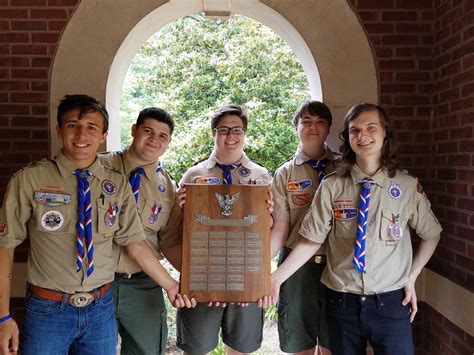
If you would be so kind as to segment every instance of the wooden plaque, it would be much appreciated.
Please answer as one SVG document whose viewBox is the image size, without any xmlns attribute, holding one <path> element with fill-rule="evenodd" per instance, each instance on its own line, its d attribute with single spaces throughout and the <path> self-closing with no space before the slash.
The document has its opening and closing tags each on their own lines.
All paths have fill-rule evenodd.
<svg viewBox="0 0 474 355">
<path fill-rule="evenodd" d="M 270 219 L 266 201 L 268 197 L 268 186 L 242 185 L 212 185 L 186 184 L 186 202 L 184 206 L 182 265 L 180 288 L 181 293 L 195 298 L 199 302 L 215 301 L 226 302 L 254 302 L 262 296 L 269 295 L 271 291 L 270 268 Z"/>
</svg>

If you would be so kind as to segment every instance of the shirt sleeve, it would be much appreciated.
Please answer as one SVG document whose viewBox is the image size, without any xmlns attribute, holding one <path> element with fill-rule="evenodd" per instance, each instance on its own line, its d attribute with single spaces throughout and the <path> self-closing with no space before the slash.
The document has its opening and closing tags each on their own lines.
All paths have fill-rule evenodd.
<svg viewBox="0 0 474 355">
<path fill-rule="evenodd" d="M 5 248 L 15 248 L 27 238 L 27 224 L 32 215 L 33 206 L 31 186 L 27 181 L 25 172 L 15 177 L 11 178 L 7 187 L 2 207 L 0 210 L 0 247 Z"/>
<path fill-rule="evenodd" d="M 426 240 L 432 239 L 438 236 L 441 232 L 442 228 L 439 222 L 432 211 L 430 202 L 424 193 L 421 186 L 417 179 L 417 186 L 414 197 L 415 205 L 414 211 L 412 215 L 409 220 L 409 224 L 411 228 L 415 231 L 420 238 Z"/>
<path fill-rule="evenodd" d="M 273 217 L 275 222 L 290 222 L 290 211 L 287 196 L 286 190 L 287 180 L 286 172 L 279 168 L 276 172 L 271 185 L 271 190 L 273 195 L 274 205 Z"/>
<path fill-rule="evenodd" d="M 120 213 L 120 228 L 114 233 L 114 242 L 120 246 L 125 246 L 141 240 L 147 239 L 143 230 L 140 217 L 139 217 L 132 191 L 128 186 L 124 177 L 122 175 L 123 181 L 119 193 L 122 197 L 122 201 Z"/>
<path fill-rule="evenodd" d="M 333 221 L 332 204 L 331 195 L 328 186 L 329 185 L 328 180 L 323 180 L 316 192 L 311 206 L 302 222 L 299 232 L 300 235 L 307 239 L 317 243 L 323 243 L 331 231 Z"/>
</svg>

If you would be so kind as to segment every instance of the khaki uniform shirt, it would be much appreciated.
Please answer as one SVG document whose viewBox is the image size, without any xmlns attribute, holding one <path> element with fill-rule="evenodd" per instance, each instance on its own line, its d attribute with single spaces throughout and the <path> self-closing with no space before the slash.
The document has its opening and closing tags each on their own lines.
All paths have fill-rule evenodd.
<svg viewBox="0 0 474 355">
<path fill-rule="evenodd" d="M 177 185 L 168 174 L 162 170 L 158 161 L 156 163 L 141 167 L 146 171 L 141 177 L 137 205 L 141 223 L 146 236 L 146 241 L 149 245 L 157 258 L 162 258 L 160 251 L 160 247 L 173 246 L 182 242 L 182 212 L 177 200 L 176 191 Z M 138 167 L 129 151 L 125 149 L 124 153 L 118 152 L 99 154 L 99 158 L 104 165 L 112 167 L 124 174 L 127 179 L 129 179 L 131 172 Z M 114 248 L 114 257 L 117 263 L 117 272 L 132 274 L 141 271 L 140 266 L 130 259 L 125 249 L 115 245 Z"/>
<path fill-rule="evenodd" d="M 214 151 L 207 159 L 198 163 L 187 171 L 183 176 L 180 183 L 204 183 L 223 184 L 223 171 L 216 164 L 217 162 Z M 240 161 L 235 164 L 241 163 L 241 166 L 231 171 L 232 181 L 233 184 L 255 184 L 259 185 L 264 184 L 269 184 L 271 181 L 271 176 L 267 170 L 263 167 L 250 161 L 244 152 Z"/>
<path fill-rule="evenodd" d="M 271 189 L 273 194 L 274 206 L 273 217 L 275 222 L 285 222 L 289 224 L 290 228 L 288 239 L 285 245 L 289 248 L 294 248 L 299 234 L 301 223 L 307 212 L 313 200 L 314 195 L 319 185 L 319 177 L 317 171 L 305 162 L 311 158 L 298 148 L 294 157 L 280 166 L 276 171 L 273 179 Z M 326 146 L 326 151 L 322 159 L 329 159 L 331 162 L 327 164 L 324 170 L 325 175 L 330 173 L 335 170 L 333 153 Z M 325 248 L 319 248 L 318 254 L 325 254 Z"/>
<path fill-rule="evenodd" d="M 343 178 L 333 174 L 325 178 L 317 191 L 311 208 L 302 223 L 300 234 L 306 238 L 321 244 L 328 238 L 328 262 L 321 279 L 324 284 L 333 290 L 358 294 L 370 294 L 386 292 L 403 288 L 406 284 L 412 261 L 412 247 L 409 228 L 413 229 L 421 239 L 427 240 L 437 237 L 443 229 L 431 210 L 430 204 L 416 178 L 400 171 L 391 179 L 384 170 L 379 170 L 372 178 L 376 183 L 371 189 L 367 226 L 366 255 L 366 273 L 358 273 L 352 263 L 355 247 L 360 188 L 359 181 L 366 177 L 355 164 L 349 177 Z"/>
<path fill-rule="evenodd" d="M 94 271 L 90 278 L 86 276 L 88 261 L 85 255 L 82 271 L 77 272 L 76 257 L 77 252 L 76 241 L 76 225 L 78 218 L 78 205 L 77 176 L 72 173 L 77 167 L 61 153 L 53 161 L 44 160 L 22 170 L 14 175 L 9 183 L 0 215 L 0 248 L 14 248 L 29 237 L 30 245 L 27 267 L 27 281 L 41 287 L 69 293 L 89 291 L 113 280 L 115 267 L 112 255 L 112 246 L 114 242 L 122 246 L 145 239 L 138 217 L 133 196 L 126 180 L 120 173 L 105 167 L 96 159 L 89 169 L 93 175 L 88 178 L 91 191 L 93 244 L 94 248 Z M 111 217 L 110 211 L 116 211 L 115 217 Z"/>
</svg>

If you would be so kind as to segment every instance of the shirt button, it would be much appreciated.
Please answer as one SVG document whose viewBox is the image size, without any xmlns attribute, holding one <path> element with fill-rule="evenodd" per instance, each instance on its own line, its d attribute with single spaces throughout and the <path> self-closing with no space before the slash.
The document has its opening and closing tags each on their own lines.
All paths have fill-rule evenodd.
<svg viewBox="0 0 474 355">
<path fill-rule="evenodd" d="M 363 301 L 363 303 L 366 299 L 366 297 L 361 297 L 361 301 Z"/>
</svg>

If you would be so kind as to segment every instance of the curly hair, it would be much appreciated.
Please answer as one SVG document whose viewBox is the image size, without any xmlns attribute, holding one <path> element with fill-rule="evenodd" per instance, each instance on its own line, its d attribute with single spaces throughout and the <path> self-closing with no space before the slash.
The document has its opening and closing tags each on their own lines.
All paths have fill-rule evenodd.
<svg viewBox="0 0 474 355">
<path fill-rule="evenodd" d="M 391 148 L 393 137 L 393 129 L 385 109 L 381 105 L 366 103 L 360 103 L 351 107 L 345 116 L 344 121 L 344 127 L 339 136 L 343 143 L 340 147 L 341 157 L 337 169 L 337 175 L 345 177 L 349 176 L 352 167 L 356 161 L 356 155 L 350 145 L 349 138 L 349 126 L 350 122 L 356 119 L 362 112 L 377 111 L 380 122 L 383 127 L 385 132 L 385 136 L 382 148 L 381 161 L 381 168 L 385 169 L 390 178 L 394 176 L 400 164 L 393 153 Z"/>
</svg>

